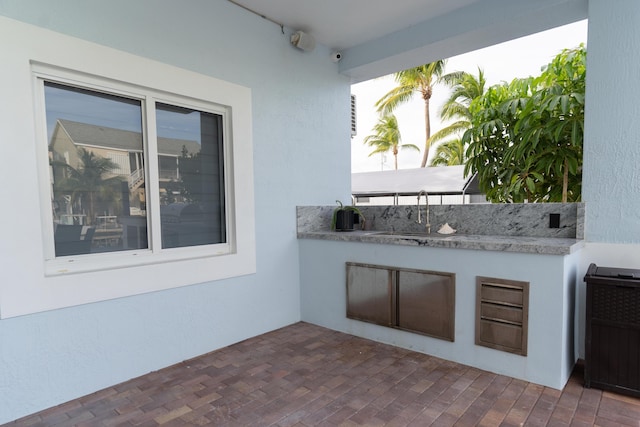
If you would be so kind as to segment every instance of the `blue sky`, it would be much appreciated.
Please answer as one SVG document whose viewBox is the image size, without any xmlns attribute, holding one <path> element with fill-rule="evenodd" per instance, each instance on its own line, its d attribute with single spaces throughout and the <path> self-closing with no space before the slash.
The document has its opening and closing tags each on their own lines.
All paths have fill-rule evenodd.
<svg viewBox="0 0 640 427">
<path fill-rule="evenodd" d="M 113 96 L 96 96 L 79 91 L 74 91 L 54 86 L 46 85 L 45 92 L 48 138 L 50 140 L 56 121 L 61 118 L 74 121 L 136 132 L 141 132 L 142 126 L 142 109 L 141 102 Z M 158 126 L 158 134 L 162 137 L 200 141 L 200 114 L 196 112 L 184 114 L 158 109 L 156 113 L 156 119 Z"/>
</svg>

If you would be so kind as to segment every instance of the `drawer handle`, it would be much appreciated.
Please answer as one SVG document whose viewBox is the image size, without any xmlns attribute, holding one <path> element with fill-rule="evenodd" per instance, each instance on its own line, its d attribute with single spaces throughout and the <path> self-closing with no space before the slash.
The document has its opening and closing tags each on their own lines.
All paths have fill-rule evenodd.
<svg viewBox="0 0 640 427">
<path fill-rule="evenodd" d="M 522 327 L 522 322 L 518 322 L 510 321 L 505 319 L 488 317 L 486 316 L 481 316 L 481 320 L 489 321 L 497 323 L 505 324 Z"/>
<path fill-rule="evenodd" d="M 480 300 L 482 303 L 486 303 L 498 306 L 501 306 L 513 308 L 522 308 L 523 306 L 522 304 L 512 303 L 500 300 L 493 300 L 484 298 Z"/>
</svg>

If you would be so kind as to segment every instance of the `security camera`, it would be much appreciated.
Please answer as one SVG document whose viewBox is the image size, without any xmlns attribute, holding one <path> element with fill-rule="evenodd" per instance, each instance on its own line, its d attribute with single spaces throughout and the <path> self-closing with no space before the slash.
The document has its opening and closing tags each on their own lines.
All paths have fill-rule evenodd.
<svg viewBox="0 0 640 427">
<path fill-rule="evenodd" d="M 342 55 L 341 52 L 339 52 L 335 51 L 337 52 L 332 52 L 331 57 L 332 62 L 338 62 L 342 59 Z"/>
</svg>

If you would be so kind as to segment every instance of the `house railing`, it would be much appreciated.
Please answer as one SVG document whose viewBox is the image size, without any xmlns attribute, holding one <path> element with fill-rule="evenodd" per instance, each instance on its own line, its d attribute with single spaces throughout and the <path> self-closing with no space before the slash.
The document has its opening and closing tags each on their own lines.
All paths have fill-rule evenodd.
<svg viewBox="0 0 640 427">
<path fill-rule="evenodd" d="M 132 191 L 140 187 L 144 182 L 144 168 L 140 168 L 132 172 L 129 176 L 128 182 L 129 186 L 129 190 Z"/>
</svg>

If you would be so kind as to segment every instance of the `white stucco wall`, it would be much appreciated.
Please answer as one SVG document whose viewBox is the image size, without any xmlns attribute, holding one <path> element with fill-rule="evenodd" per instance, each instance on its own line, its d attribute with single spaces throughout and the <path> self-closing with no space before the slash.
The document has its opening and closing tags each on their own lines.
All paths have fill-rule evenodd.
<svg viewBox="0 0 640 427">
<path fill-rule="evenodd" d="M 637 82 L 637 71 L 640 66 L 640 2 L 633 0 L 621 0 L 614 2 L 589 0 L 589 11 L 583 183 L 583 200 L 586 205 L 585 248 L 582 252 L 577 277 L 577 313 L 576 328 L 577 350 L 580 357 L 584 357 L 585 305 L 586 294 L 583 279 L 590 262 L 605 266 L 640 269 L 640 123 L 637 119 L 638 114 L 637 101 L 640 97 L 640 86 Z"/>
<path fill-rule="evenodd" d="M 637 83 L 640 60 L 640 2 L 629 0 L 606 2 L 592 0 L 589 5 L 588 49 L 583 188 L 583 197 L 588 207 L 586 214 L 586 237 L 590 242 L 607 243 L 640 243 L 640 126 L 638 115 L 637 101 L 640 97 L 640 87 Z"/>
<path fill-rule="evenodd" d="M 298 244 L 295 237 L 295 205 L 328 205 L 349 197 L 349 160 L 348 80 L 337 73 L 337 66 L 328 60 L 329 51 L 321 46 L 311 54 L 292 49 L 279 27 L 223 1 L 197 1 L 189 10 L 176 0 L 112 0 L 108 2 L 81 2 L 70 0 L 3 0 L 0 5 L 2 15 L 249 87 L 252 91 L 257 270 L 254 275 L 8 319 L 0 321 L 0 423 L 181 360 L 296 321 L 300 319 Z M 586 247 L 581 253 L 576 276 L 578 320 L 576 325 L 578 348 L 581 352 L 582 277 L 589 262 L 640 268 L 640 205 L 638 177 L 640 122 L 634 118 L 640 88 L 634 74 L 640 65 L 640 27 L 640 3 L 635 0 L 589 0 L 588 74 L 583 193 L 587 206 Z M 0 177 L 5 182 L 0 220 L 4 227 L 37 227 L 39 214 L 33 211 L 36 187 L 32 169 L 18 169 L 13 159 L 23 159 L 30 141 L 1 139 L 3 166 Z M 0 240 L 0 267 L 15 263 L 25 270 L 40 259 L 31 242 L 7 240 Z M 21 275 L 4 273 L 0 281 L 20 285 Z M 20 49 L 21 40 L 1 40 L 2 49 Z M 437 50 L 460 49 L 460 44 L 439 40 Z M 0 123 L 5 134 L 12 124 L 0 113 Z M 0 101 L 2 113 L 11 109 L 11 100 Z"/>
<path fill-rule="evenodd" d="M 79 306 L 0 320 L 0 424 L 113 384 L 300 320 L 298 251 L 295 228 L 295 205 L 333 203 L 336 198 L 349 198 L 349 81 L 337 73 L 337 65 L 330 61 L 328 49 L 320 46 L 312 54 L 293 49 L 279 27 L 224 1 L 203 1 L 188 10 L 178 1 L 143 0 L 134 2 L 10 1 L 0 3 L 0 14 L 250 88 L 252 93 L 256 242 L 256 274 Z M 36 242 L 17 238 L 12 230 L 0 241 L 0 262 L 3 272 L 0 287 L 15 287 L 32 279 L 29 273 L 42 264 L 39 234 L 39 203 L 34 159 L 28 154 L 33 152 L 34 141 L 17 130 L 6 114 L 0 116 L 3 137 L 0 142 L 5 162 L 0 175 L 5 183 L 0 223 L 13 230 L 23 228 L 36 236 Z M 21 39 L 0 39 L 0 50 L 21 49 Z M 0 112 L 11 112 L 11 100 L 1 99 Z M 133 276 L 131 280 L 155 280 Z M 317 184 L 322 176 L 331 178 Z"/>
<path fill-rule="evenodd" d="M 573 279 L 578 255 L 558 256 L 502 252 L 402 246 L 304 239 L 300 241 L 302 319 L 306 321 L 348 333 L 418 351 L 446 359 L 556 388 L 562 388 L 569 376 L 576 358 L 573 349 Z M 346 261 L 406 268 L 455 273 L 455 341 L 451 342 L 346 318 Z M 528 353 L 526 357 L 475 345 L 476 276 L 482 276 L 529 282 L 529 310 Z"/>
</svg>

